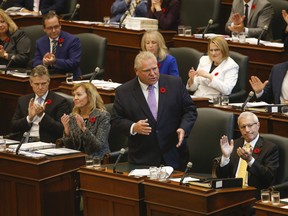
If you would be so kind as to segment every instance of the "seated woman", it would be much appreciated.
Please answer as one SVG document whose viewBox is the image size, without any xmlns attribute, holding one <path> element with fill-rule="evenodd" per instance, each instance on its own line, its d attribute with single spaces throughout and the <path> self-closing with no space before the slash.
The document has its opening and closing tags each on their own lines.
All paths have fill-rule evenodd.
<svg viewBox="0 0 288 216">
<path fill-rule="evenodd" d="M 166 30 L 177 30 L 178 26 L 180 23 L 180 0 L 148 0 L 148 18 L 158 19 L 158 25 L 159 29 Z"/>
<path fill-rule="evenodd" d="M 88 83 L 81 83 L 74 85 L 73 90 L 73 95 L 74 107 L 71 114 L 69 115 L 64 114 L 61 118 L 61 121 L 64 127 L 63 143 L 66 147 L 82 151 L 90 155 L 93 155 L 103 157 L 103 155 L 110 152 L 108 142 L 108 137 L 110 129 L 110 115 L 105 109 L 103 101 L 96 88 L 93 84 L 86 82 Z"/>
<path fill-rule="evenodd" d="M 177 67 L 176 59 L 168 53 L 168 50 L 165 44 L 165 41 L 161 33 L 157 31 L 148 31 L 144 33 L 144 34 L 141 41 L 141 45 L 142 51 L 148 51 L 153 53 L 157 58 L 159 70 L 160 74 L 166 74 L 170 75 L 179 76 L 178 65 Z"/>
<path fill-rule="evenodd" d="M 0 33 L 0 65 L 7 65 L 8 63 L 11 59 L 13 56 L 13 60 L 10 66 L 11 67 L 19 67 L 17 68 L 23 67 L 21 68 L 26 67 L 29 61 L 30 47 L 30 40 L 22 30 L 19 30 L 17 26 L 11 18 L 1 9 L 0 10 L 0 26 L 1 24 Z"/>
<path fill-rule="evenodd" d="M 196 72 L 192 67 L 188 74 L 189 78 L 187 82 L 186 88 L 191 91 L 194 92 L 194 96 L 203 97 L 207 97 L 211 98 L 215 96 L 222 95 L 230 95 L 233 89 L 236 84 L 238 77 L 239 66 L 229 55 L 229 49 L 228 45 L 226 41 L 223 37 L 215 37 L 209 40 L 208 47 L 208 56 L 201 56 L 198 67 Z"/>
</svg>

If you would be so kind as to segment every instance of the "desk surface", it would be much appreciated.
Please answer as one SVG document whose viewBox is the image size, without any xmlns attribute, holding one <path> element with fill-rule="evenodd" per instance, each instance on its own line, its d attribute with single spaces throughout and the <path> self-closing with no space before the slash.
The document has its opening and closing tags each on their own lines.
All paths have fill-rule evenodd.
<svg viewBox="0 0 288 216">
<path fill-rule="evenodd" d="M 260 201 L 258 201 L 254 207 L 256 211 L 256 216 L 281 216 L 288 215 L 288 208 L 284 209 L 283 206 L 285 206 L 285 205 L 281 203 L 280 205 L 276 206 L 272 205 L 271 203 L 265 204 Z M 287 208 L 287 205 L 286 206 Z"/>
</svg>

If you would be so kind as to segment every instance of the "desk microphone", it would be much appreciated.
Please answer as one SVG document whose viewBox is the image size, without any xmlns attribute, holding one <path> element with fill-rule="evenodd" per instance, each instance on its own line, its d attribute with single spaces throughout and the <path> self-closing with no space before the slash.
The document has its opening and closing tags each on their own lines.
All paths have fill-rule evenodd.
<svg viewBox="0 0 288 216">
<path fill-rule="evenodd" d="M 16 155 L 18 155 L 20 148 L 22 145 L 22 144 L 27 142 L 29 138 L 30 133 L 28 132 L 24 132 L 23 136 L 19 144 L 16 149 L 16 153 L 15 151 Z"/>
<path fill-rule="evenodd" d="M 4 74 L 7 74 L 7 70 L 8 70 L 11 64 L 14 60 L 15 59 L 15 55 L 13 55 L 6 66 L 4 72 Z"/>
<path fill-rule="evenodd" d="M 212 20 L 214 19 L 209 19 L 208 23 L 202 34 L 202 38 L 206 37 L 205 36 L 205 35 L 209 29 L 210 27 L 210 25 L 212 25 L 214 21 Z"/>
<path fill-rule="evenodd" d="M 70 18 L 69 19 L 69 20 L 73 20 L 76 13 L 80 8 L 80 4 L 76 4 L 75 8 Z"/>
<path fill-rule="evenodd" d="M 93 74 L 90 79 L 89 82 L 91 83 L 95 77 L 99 74 L 105 70 L 98 68 L 100 67 L 96 67 Z"/>
<path fill-rule="evenodd" d="M 268 29 L 268 27 L 266 24 L 263 28 L 262 32 L 261 33 L 258 38 L 257 45 L 261 44 L 260 43 L 260 39 L 261 40 L 264 34 Z"/>
<path fill-rule="evenodd" d="M 6 0 L 2 0 L 1 4 L 0 5 L 0 9 L 3 9 L 4 4 L 8 1 Z"/>
<path fill-rule="evenodd" d="M 247 104 L 251 99 L 254 95 L 254 92 L 252 91 L 250 91 L 248 95 L 248 96 L 245 101 L 242 105 L 241 108 L 241 110 L 244 110 L 247 105 Z"/>
<path fill-rule="evenodd" d="M 122 25 L 126 18 L 130 12 L 129 13 L 129 9 L 127 10 L 126 11 L 122 17 L 121 17 L 119 25 L 119 28 L 122 28 Z"/>
<path fill-rule="evenodd" d="M 115 163 L 113 167 L 113 173 L 116 173 L 116 167 L 119 162 L 121 158 L 128 150 L 128 149 L 121 148 L 121 149 Z"/>
<path fill-rule="evenodd" d="M 193 163 L 192 162 L 188 162 L 185 170 L 183 175 L 180 180 L 179 184 L 182 185 L 183 183 L 183 181 L 187 173 L 192 167 Z"/>
</svg>

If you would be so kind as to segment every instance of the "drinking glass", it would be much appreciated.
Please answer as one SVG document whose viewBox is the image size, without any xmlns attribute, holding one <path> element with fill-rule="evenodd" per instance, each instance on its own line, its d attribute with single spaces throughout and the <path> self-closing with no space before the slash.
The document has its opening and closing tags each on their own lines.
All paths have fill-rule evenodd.
<svg viewBox="0 0 288 216">
<path fill-rule="evenodd" d="M 87 155 L 85 158 L 86 163 L 86 167 L 89 168 L 93 168 L 93 156 L 91 155 Z"/>
<path fill-rule="evenodd" d="M 279 205 L 280 203 L 280 192 L 278 191 L 272 191 L 271 193 L 271 197 L 272 205 Z"/>
<path fill-rule="evenodd" d="M 0 138 L 0 152 L 2 152 L 6 150 L 6 140 L 2 138 Z"/>
<path fill-rule="evenodd" d="M 110 17 L 108 16 L 104 16 L 103 18 L 103 22 L 104 26 L 109 26 L 110 22 Z"/>
<path fill-rule="evenodd" d="M 185 32 L 185 26 L 183 25 L 179 25 L 178 28 L 178 35 L 180 36 L 184 36 Z"/>
<path fill-rule="evenodd" d="M 264 190 L 261 190 L 261 199 L 262 203 L 266 203 L 270 202 L 270 191 L 266 189 L 262 189 Z"/>
<path fill-rule="evenodd" d="M 93 168 L 95 169 L 99 169 L 101 166 L 101 158 L 98 156 L 93 156 Z"/>
<path fill-rule="evenodd" d="M 245 43 L 246 41 L 246 37 L 245 32 L 240 32 L 238 35 L 239 42 L 241 43 Z"/>
<path fill-rule="evenodd" d="M 192 31 L 191 26 L 185 26 L 185 33 L 184 31 L 185 36 L 189 36 L 187 37 L 191 36 Z"/>
<path fill-rule="evenodd" d="M 239 42 L 239 36 L 238 32 L 232 32 L 232 42 Z"/>
<path fill-rule="evenodd" d="M 224 96 L 221 97 L 221 105 L 224 106 L 228 106 L 229 102 L 229 96 L 224 95 Z"/>
</svg>

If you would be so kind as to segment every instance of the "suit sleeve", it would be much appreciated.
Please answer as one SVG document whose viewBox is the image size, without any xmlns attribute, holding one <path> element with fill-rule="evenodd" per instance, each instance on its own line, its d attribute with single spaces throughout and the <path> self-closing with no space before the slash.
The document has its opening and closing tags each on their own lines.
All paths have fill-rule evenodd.
<svg viewBox="0 0 288 216">
<path fill-rule="evenodd" d="M 81 54 L 81 48 L 80 39 L 76 37 L 71 41 L 71 43 L 67 51 L 68 53 L 68 58 L 62 58 L 64 59 L 58 58 L 56 58 L 55 67 L 57 69 L 63 70 L 72 71 L 79 66 L 80 62 Z"/>
<path fill-rule="evenodd" d="M 36 41 L 36 49 L 33 60 L 32 65 L 34 67 L 36 67 L 38 65 L 43 65 L 43 57 L 40 51 L 41 45 L 41 40 L 42 42 L 41 38 L 39 42 L 39 40 Z"/>
</svg>

